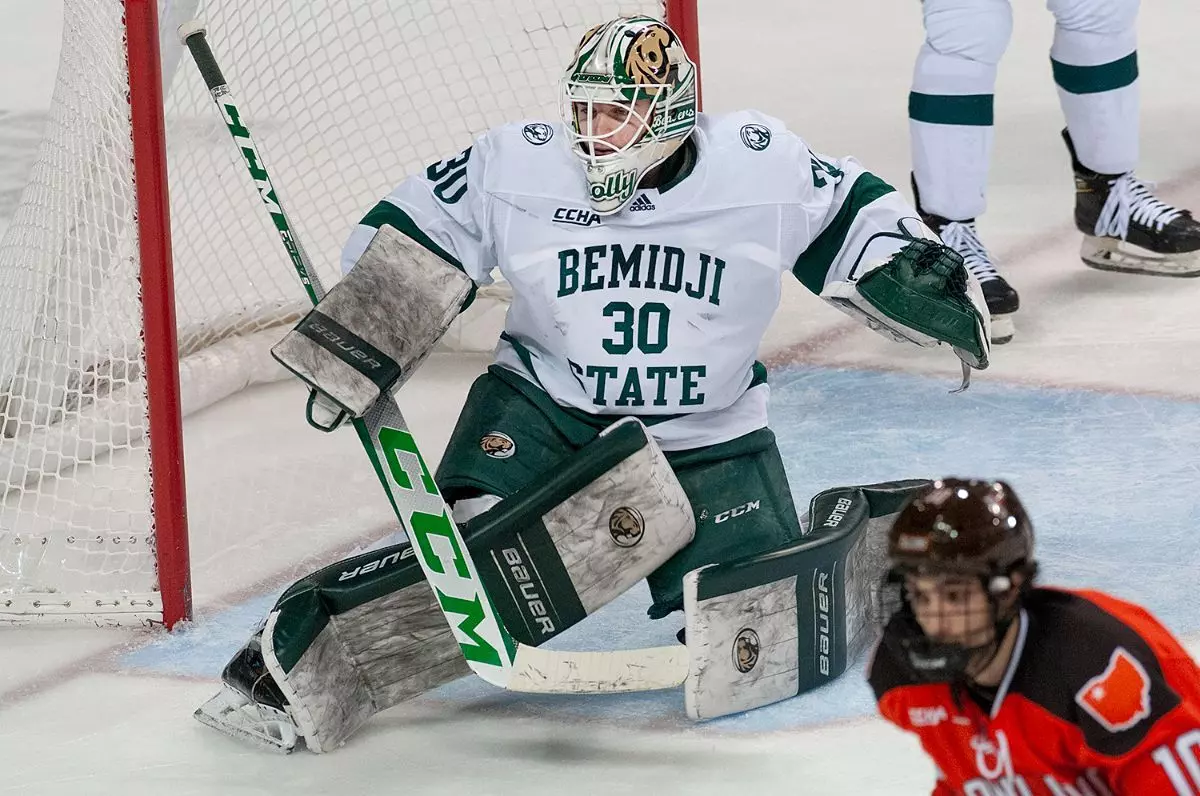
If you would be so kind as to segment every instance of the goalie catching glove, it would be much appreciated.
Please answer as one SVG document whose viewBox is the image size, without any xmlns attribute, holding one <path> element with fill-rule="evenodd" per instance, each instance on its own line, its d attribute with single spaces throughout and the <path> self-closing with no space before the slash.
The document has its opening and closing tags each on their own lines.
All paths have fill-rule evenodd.
<svg viewBox="0 0 1200 796">
<path fill-rule="evenodd" d="M 961 255 L 939 242 L 934 234 L 916 218 L 902 220 L 899 232 L 877 233 L 870 238 L 854 265 L 844 277 L 827 283 L 821 296 L 838 308 L 890 339 L 909 342 L 928 347 L 944 343 L 949 345 L 963 364 L 964 388 L 969 381 L 969 368 L 984 369 L 989 365 L 990 343 L 990 318 L 981 289 L 965 268 Z M 902 248 L 895 252 L 896 240 L 904 242 Z"/>
</svg>

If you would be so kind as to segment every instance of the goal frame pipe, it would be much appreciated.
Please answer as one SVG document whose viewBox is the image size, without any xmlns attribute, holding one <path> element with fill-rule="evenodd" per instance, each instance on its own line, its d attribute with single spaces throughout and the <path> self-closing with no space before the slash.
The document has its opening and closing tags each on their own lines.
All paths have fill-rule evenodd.
<svg viewBox="0 0 1200 796">
<path fill-rule="evenodd" d="M 664 0 L 664 15 L 666 23 L 679 37 L 688 55 L 696 66 L 696 92 L 697 110 L 703 110 L 702 93 L 701 64 L 699 38 L 697 0 Z"/>
<path fill-rule="evenodd" d="M 157 0 L 124 0 L 131 125 L 143 327 L 154 538 L 158 584 L 162 602 L 163 624 L 170 629 L 193 614 L 184 465 L 175 304 L 162 78 L 160 60 Z"/>
</svg>

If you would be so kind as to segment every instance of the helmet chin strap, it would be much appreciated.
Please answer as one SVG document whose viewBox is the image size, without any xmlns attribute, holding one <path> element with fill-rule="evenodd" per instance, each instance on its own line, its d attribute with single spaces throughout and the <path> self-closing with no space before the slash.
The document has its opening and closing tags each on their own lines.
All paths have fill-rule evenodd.
<svg viewBox="0 0 1200 796">
<path fill-rule="evenodd" d="M 996 575 L 988 578 L 983 584 L 988 596 L 992 614 L 993 636 L 989 643 L 973 649 L 971 655 L 972 662 L 981 660 L 980 665 L 973 667 L 977 671 L 972 675 L 963 673 L 972 679 L 984 671 L 993 663 L 1000 651 L 1007 633 L 1017 615 L 1016 602 L 1007 607 L 1006 616 L 1001 616 L 1000 598 L 1011 591 L 1013 587 L 1012 579 L 1007 575 Z M 976 656 L 987 655 L 981 659 Z"/>
</svg>

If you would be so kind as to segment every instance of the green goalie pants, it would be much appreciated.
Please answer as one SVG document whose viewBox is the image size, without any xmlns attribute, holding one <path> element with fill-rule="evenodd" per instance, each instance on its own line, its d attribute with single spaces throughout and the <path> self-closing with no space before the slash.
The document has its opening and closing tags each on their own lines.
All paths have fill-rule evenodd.
<svg viewBox="0 0 1200 796">
<path fill-rule="evenodd" d="M 660 618 L 682 607 L 682 577 L 696 567 L 772 550 L 800 539 L 799 522 L 773 432 L 764 428 L 724 443 L 686 451 L 666 452 L 666 456 L 691 503 L 696 519 L 695 540 L 647 578 L 652 598 L 650 618 Z M 591 415 L 557 405 L 539 387 L 503 368 L 494 365 L 474 382 L 435 477 L 448 503 L 485 493 L 505 498 L 554 469 L 555 464 L 579 449 L 619 417 Z M 642 417 L 651 430 L 655 417 Z"/>
</svg>

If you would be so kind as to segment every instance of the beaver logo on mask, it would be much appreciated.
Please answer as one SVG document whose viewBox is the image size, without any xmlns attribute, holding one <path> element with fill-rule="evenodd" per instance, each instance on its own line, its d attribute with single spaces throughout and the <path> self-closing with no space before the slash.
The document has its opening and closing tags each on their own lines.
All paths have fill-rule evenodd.
<svg viewBox="0 0 1200 796">
<path fill-rule="evenodd" d="M 627 74 L 636 83 L 640 85 L 660 86 L 669 84 L 670 67 L 667 49 L 672 45 L 672 35 L 668 29 L 660 25 L 650 25 L 635 37 L 627 51 L 625 59 Z"/>
</svg>

